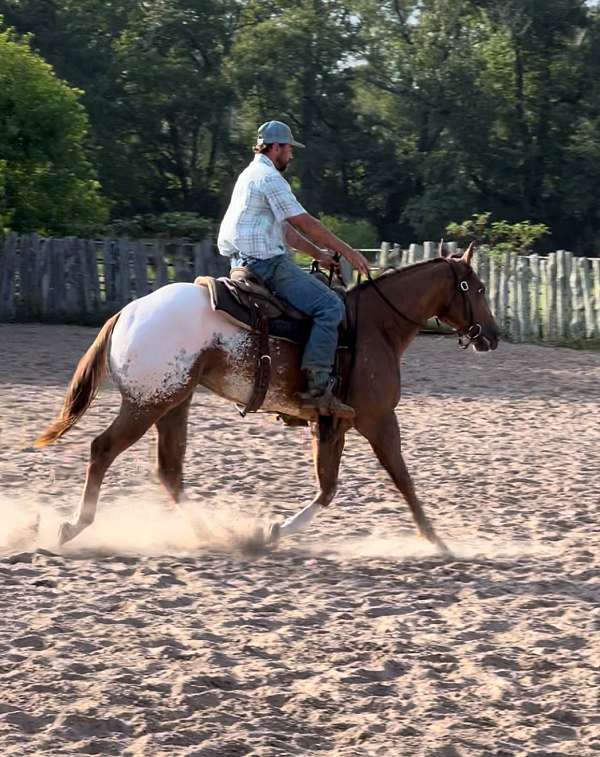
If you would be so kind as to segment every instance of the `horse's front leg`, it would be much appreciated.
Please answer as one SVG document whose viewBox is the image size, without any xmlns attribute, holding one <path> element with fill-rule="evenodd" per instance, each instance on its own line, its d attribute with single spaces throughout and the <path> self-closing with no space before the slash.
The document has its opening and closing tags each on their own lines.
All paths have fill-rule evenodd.
<svg viewBox="0 0 600 757">
<path fill-rule="evenodd" d="M 287 519 L 281 524 L 272 524 L 269 536 L 269 541 L 275 541 L 281 537 L 288 536 L 306 528 L 316 515 L 333 500 L 337 489 L 339 465 L 344 446 L 345 436 L 348 426 L 345 422 L 331 417 L 321 417 L 318 422 L 311 423 L 313 458 L 315 471 L 319 487 L 319 492 L 312 502 L 297 513 Z"/>
<path fill-rule="evenodd" d="M 442 554 L 451 555 L 450 550 L 441 538 L 437 536 L 434 528 L 426 516 L 421 503 L 416 495 L 413 483 L 402 455 L 400 429 L 393 409 L 387 416 L 376 420 L 357 418 L 356 428 L 370 443 L 378 459 L 389 474 L 393 481 L 408 503 L 418 530 L 419 534 L 435 545 Z"/>
</svg>

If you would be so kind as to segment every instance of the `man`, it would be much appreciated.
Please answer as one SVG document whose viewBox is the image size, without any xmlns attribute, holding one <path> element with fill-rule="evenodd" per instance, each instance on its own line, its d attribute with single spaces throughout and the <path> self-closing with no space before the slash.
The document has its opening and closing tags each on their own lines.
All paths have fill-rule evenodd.
<svg viewBox="0 0 600 757">
<path fill-rule="evenodd" d="M 268 121 L 259 127 L 254 159 L 238 178 L 230 202 L 219 231 L 218 242 L 220 253 L 231 258 L 232 266 L 246 266 L 268 286 L 272 292 L 312 318 L 313 326 L 304 352 L 301 366 L 307 377 L 307 391 L 300 394 L 301 404 L 320 413 L 352 418 L 354 410 L 332 395 L 333 379 L 332 375 L 338 338 L 338 327 L 344 316 L 344 307 L 339 297 L 323 283 L 300 268 L 292 259 L 291 248 L 304 252 L 328 266 L 334 265 L 331 255 L 323 250 L 330 250 L 341 255 L 363 274 L 368 274 L 368 264 L 363 255 L 339 239 L 303 208 L 294 195 L 289 184 L 282 175 L 293 158 L 293 147 L 306 147 L 294 139 L 288 125 L 279 121 Z"/>
</svg>

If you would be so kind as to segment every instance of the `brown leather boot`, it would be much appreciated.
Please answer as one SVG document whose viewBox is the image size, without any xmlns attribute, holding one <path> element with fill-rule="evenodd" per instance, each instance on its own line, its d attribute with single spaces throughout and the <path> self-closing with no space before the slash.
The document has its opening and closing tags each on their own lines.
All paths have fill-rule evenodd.
<svg viewBox="0 0 600 757">
<path fill-rule="evenodd" d="M 298 393 L 301 406 L 306 409 L 314 409 L 318 415 L 335 416 L 341 418 L 352 419 L 355 415 L 354 409 L 350 406 L 345 404 L 338 398 L 333 393 L 334 380 L 326 374 L 326 382 L 323 381 L 323 375 L 321 371 L 317 375 L 309 373 L 308 380 L 308 387 L 306 391 Z"/>
</svg>

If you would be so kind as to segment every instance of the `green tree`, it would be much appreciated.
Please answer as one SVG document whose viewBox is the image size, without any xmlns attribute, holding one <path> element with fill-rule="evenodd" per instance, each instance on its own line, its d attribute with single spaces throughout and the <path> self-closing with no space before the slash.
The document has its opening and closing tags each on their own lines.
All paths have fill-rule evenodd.
<svg viewBox="0 0 600 757">
<path fill-rule="evenodd" d="M 582 0 L 424 0 L 420 2 L 392 0 L 373 5 L 366 2 L 361 5 L 370 30 L 366 46 L 365 90 L 371 94 L 365 101 L 386 120 L 394 134 L 399 158 L 409 179 L 405 194 L 398 198 L 397 211 L 401 222 L 408 223 L 419 236 L 436 237 L 451 218 L 464 217 L 487 206 L 497 215 L 514 222 L 525 216 L 551 226 L 555 240 L 569 245 L 578 231 L 565 211 L 566 161 L 577 130 L 587 73 L 580 40 L 591 20 Z"/>
<path fill-rule="evenodd" d="M 467 244 L 474 240 L 487 246 L 490 251 L 495 253 L 510 252 L 516 252 L 520 254 L 530 254 L 538 240 L 548 233 L 548 227 L 543 224 L 532 224 L 529 220 L 511 224 L 503 220 L 497 221 L 491 221 L 491 213 L 486 213 L 474 214 L 472 218 L 459 223 L 449 223 L 446 229 L 446 233 L 456 240 Z"/>
<path fill-rule="evenodd" d="M 180 210 L 214 216 L 220 211 L 222 177 L 225 172 L 224 153 L 229 148 L 232 95 L 225 69 L 240 11 L 240 4 L 232 0 L 166 0 L 158 4 L 140 4 L 129 20 L 128 26 L 113 46 L 119 71 L 118 80 L 127 99 L 128 137 L 133 154 L 149 168 L 145 187 L 154 208 Z"/>
<path fill-rule="evenodd" d="M 230 59 L 230 69 L 239 104 L 235 119 L 239 133 L 249 147 L 254 139 L 257 125 L 268 119 L 275 118 L 287 121 L 298 138 L 308 146 L 307 150 L 298 152 L 290 172 L 301 199 L 309 210 L 353 217 L 365 214 L 364 180 L 366 168 L 364 154 L 368 133 L 354 106 L 354 87 L 356 76 L 356 58 L 360 53 L 360 25 L 350 3 L 340 0 L 285 0 L 276 4 L 252 1 L 246 4 Z"/>
<path fill-rule="evenodd" d="M 103 224 L 107 216 L 107 208 L 89 156 L 87 141 L 88 121 L 77 92 L 58 79 L 49 65 L 31 50 L 27 39 L 22 40 L 9 30 L 0 31 L 0 154 L 2 158 L 0 192 L 2 206 L 0 210 L 5 224 L 18 231 L 36 231 L 46 233 L 73 233 Z"/>
</svg>

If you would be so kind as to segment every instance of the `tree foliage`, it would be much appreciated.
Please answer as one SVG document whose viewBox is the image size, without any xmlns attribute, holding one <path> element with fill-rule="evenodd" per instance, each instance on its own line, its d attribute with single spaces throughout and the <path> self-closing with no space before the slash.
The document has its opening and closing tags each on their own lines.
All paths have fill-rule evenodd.
<svg viewBox="0 0 600 757">
<path fill-rule="evenodd" d="M 541 245 L 569 247 L 591 255 L 600 239 L 600 209 L 595 199 L 600 191 L 600 16 L 597 7 L 578 0 L 350 0 L 114 0 L 0 0 L 0 12 L 21 32 L 31 33 L 34 45 L 66 82 L 85 91 L 81 99 L 89 114 L 100 181 L 114 205 L 115 217 L 182 211 L 218 219 L 222 214 L 236 175 L 248 159 L 258 123 L 273 117 L 287 120 L 309 150 L 298 152 L 289 176 L 302 201 L 311 212 L 363 220 L 375 226 L 380 237 L 400 241 L 439 237 L 448 223 L 488 210 L 511 225 L 525 218 L 551 228 Z"/>
<path fill-rule="evenodd" d="M 18 230 L 54 233 L 82 231 L 105 223 L 107 212 L 86 147 L 88 125 L 87 116 L 78 99 L 78 93 L 57 78 L 49 65 L 31 50 L 27 40 L 19 40 L 10 30 L 0 31 L 0 159 L 0 218 L 2 225 Z"/>
<path fill-rule="evenodd" d="M 528 220 L 510 224 L 504 220 L 492 221 L 490 212 L 478 214 L 474 214 L 471 218 L 460 223 L 449 223 L 446 229 L 446 233 L 455 239 L 464 243 L 476 240 L 481 244 L 485 245 L 492 251 L 497 253 L 508 252 L 516 252 L 522 254 L 532 253 L 535 243 L 548 233 L 548 227 L 544 224 L 533 224 Z"/>
</svg>

